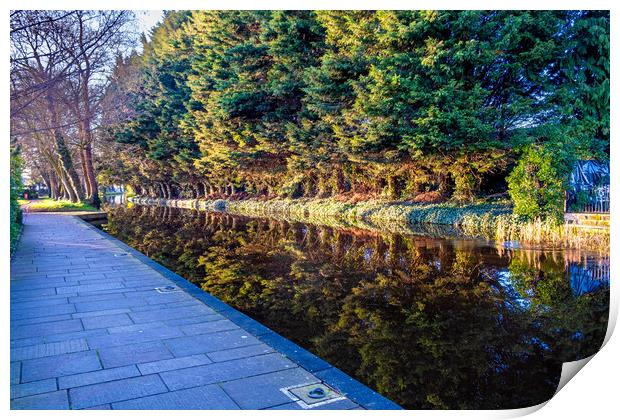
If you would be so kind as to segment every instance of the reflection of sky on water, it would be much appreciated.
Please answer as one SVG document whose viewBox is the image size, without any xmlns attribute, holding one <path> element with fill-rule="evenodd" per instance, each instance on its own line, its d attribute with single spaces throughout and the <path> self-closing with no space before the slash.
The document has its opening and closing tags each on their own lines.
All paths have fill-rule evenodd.
<svg viewBox="0 0 620 420">
<path fill-rule="evenodd" d="M 580 341 L 586 338 L 582 331 L 578 331 L 573 334 L 572 339 L 576 341 Z"/>
<path fill-rule="evenodd" d="M 518 291 L 514 285 L 514 281 L 512 273 L 506 268 L 496 270 L 495 276 L 497 281 L 501 287 L 504 294 L 508 298 L 505 303 L 508 305 L 515 305 L 521 309 L 529 309 L 531 302 L 531 298 L 534 294 L 534 290 L 528 289 L 524 295 Z"/>
<path fill-rule="evenodd" d="M 567 272 L 569 277 L 571 288 L 575 296 L 579 296 L 599 290 L 600 288 L 609 286 L 610 280 L 609 259 L 596 260 L 589 257 L 585 259 L 585 264 L 581 264 L 574 262 L 569 263 Z"/>
<path fill-rule="evenodd" d="M 551 347 L 545 342 L 541 340 L 542 339 L 536 337 L 532 337 L 530 341 L 534 344 L 538 345 L 541 348 L 545 350 L 550 350 Z"/>
</svg>

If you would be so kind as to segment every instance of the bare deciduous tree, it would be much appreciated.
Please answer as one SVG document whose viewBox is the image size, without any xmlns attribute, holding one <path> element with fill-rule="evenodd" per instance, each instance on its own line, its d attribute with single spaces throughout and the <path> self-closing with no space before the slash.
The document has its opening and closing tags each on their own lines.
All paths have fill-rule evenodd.
<svg viewBox="0 0 620 420">
<path fill-rule="evenodd" d="M 101 118 L 102 96 L 108 82 L 108 74 L 117 55 L 131 44 L 132 36 L 127 34 L 128 25 L 133 19 L 133 13 L 126 11 L 16 11 L 11 13 L 11 118 L 12 138 L 38 144 L 36 150 L 47 159 L 50 170 L 54 172 L 64 192 L 73 201 L 80 201 L 84 196 L 97 207 L 100 202 L 93 158 L 93 149 L 97 120 Z M 76 158 L 80 160 L 83 184 L 74 163 Z"/>
</svg>

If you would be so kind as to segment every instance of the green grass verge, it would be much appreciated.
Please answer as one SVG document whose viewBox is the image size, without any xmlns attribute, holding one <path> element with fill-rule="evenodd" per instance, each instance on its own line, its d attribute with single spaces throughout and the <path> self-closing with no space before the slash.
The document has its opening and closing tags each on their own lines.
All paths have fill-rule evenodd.
<svg viewBox="0 0 620 420">
<path fill-rule="evenodd" d="M 47 198 L 46 199 L 26 200 L 20 200 L 20 204 L 27 206 L 29 212 L 55 212 L 78 211 L 98 211 L 95 207 L 83 202 L 76 203 L 66 200 L 55 200 Z M 26 201 L 26 204 L 21 202 Z"/>
</svg>

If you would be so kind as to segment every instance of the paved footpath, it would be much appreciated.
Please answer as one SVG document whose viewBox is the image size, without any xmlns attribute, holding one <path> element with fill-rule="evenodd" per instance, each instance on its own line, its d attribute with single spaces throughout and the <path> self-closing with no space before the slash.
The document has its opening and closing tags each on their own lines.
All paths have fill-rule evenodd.
<svg viewBox="0 0 620 420">
<path fill-rule="evenodd" d="M 11 409 L 395 409 L 399 407 L 327 363 L 194 286 L 141 254 L 73 216 L 53 214 L 30 213 L 25 215 L 23 235 L 11 263 L 11 372 Z M 330 387 L 338 393 L 328 395 L 328 399 L 308 399 L 298 387 L 310 384 Z"/>
</svg>

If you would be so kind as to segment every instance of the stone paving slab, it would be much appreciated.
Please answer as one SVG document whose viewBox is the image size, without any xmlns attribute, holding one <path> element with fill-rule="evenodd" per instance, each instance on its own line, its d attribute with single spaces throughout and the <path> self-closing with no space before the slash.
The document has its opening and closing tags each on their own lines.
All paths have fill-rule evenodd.
<svg viewBox="0 0 620 420">
<path fill-rule="evenodd" d="M 47 380 L 35 381 L 16 385 L 11 387 L 11 399 L 13 399 L 56 391 L 57 387 L 56 380 L 54 379 L 45 379 Z"/>
<path fill-rule="evenodd" d="M 241 408 L 246 409 L 262 409 L 272 407 L 292 402 L 290 398 L 279 389 L 286 388 L 302 384 L 320 383 L 321 381 L 303 369 L 296 368 L 290 370 L 264 374 L 252 377 L 238 379 L 224 383 L 222 387 Z"/>
<path fill-rule="evenodd" d="M 49 322 L 67 320 L 72 319 L 71 314 L 63 314 L 61 315 L 54 315 L 36 318 L 29 318 L 18 320 L 13 320 L 11 325 L 14 327 L 25 325 L 33 324 L 37 324 Z"/>
<path fill-rule="evenodd" d="M 168 390 L 158 375 L 148 375 L 107 382 L 69 389 L 69 393 L 71 401 L 72 407 L 78 409 L 101 405 L 102 404 L 134 399 L 150 395 L 157 394 L 166 393 Z"/>
<path fill-rule="evenodd" d="M 129 365 L 115 368 L 110 368 L 84 373 L 73 375 L 63 376 L 58 378 L 58 385 L 60 389 L 64 389 L 75 388 L 83 386 L 123 379 L 141 375 L 140 371 L 133 365 Z"/>
<path fill-rule="evenodd" d="M 138 364 L 138 368 L 142 374 L 148 374 L 176 370 L 183 368 L 198 366 L 212 363 L 212 360 L 204 354 L 192 355 L 194 356 L 181 357 L 164 360 L 159 360 L 152 362 Z"/>
<path fill-rule="evenodd" d="M 19 347 L 11 349 L 11 361 L 33 359 L 64 354 L 85 351 L 89 349 L 88 345 L 85 339 L 75 339 L 71 340 L 50 343 L 39 344 L 31 346 Z"/>
<path fill-rule="evenodd" d="M 164 360 L 173 358 L 173 355 L 162 342 L 154 341 L 155 342 L 140 343 L 99 349 L 98 353 L 105 368 L 109 368 L 133 364 Z"/>
<path fill-rule="evenodd" d="M 60 377 L 78 373 L 86 372 L 101 369 L 101 364 L 98 356 L 95 351 L 90 350 L 88 351 L 79 352 L 26 360 L 22 362 L 21 379 L 22 383 L 44 379 Z"/>
<path fill-rule="evenodd" d="M 20 339 L 51 334 L 56 334 L 82 331 L 83 327 L 81 321 L 76 319 L 69 319 L 71 320 L 66 320 L 50 322 L 46 322 L 35 324 L 22 325 L 11 329 L 11 339 Z"/>
<path fill-rule="evenodd" d="M 291 369 L 297 366 L 288 359 L 277 353 L 264 355 L 230 361 L 171 371 L 161 373 L 160 375 L 170 390 L 175 390 L 222 382 L 283 370 Z"/>
<path fill-rule="evenodd" d="M 249 346 L 206 353 L 209 358 L 215 362 L 220 362 L 238 359 L 276 352 L 273 348 L 268 346 L 264 344 L 258 344 Z"/>
<path fill-rule="evenodd" d="M 164 410 L 175 409 L 190 410 L 213 409 L 221 410 L 228 409 L 239 409 L 238 405 L 219 387 L 215 385 L 206 386 L 185 390 L 170 392 L 164 394 L 140 398 L 112 404 L 114 409 L 132 410 L 137 409 L 151 409 Z"/>
<path fill-rule="evenodd" d="M 58 391 L 41 394 L 21 398 L 11 399 L 11 409 L 43 410 L 62 410 L 70 408 L 67 393 L 64 389 L 63 391 Z"/>
<path fill-rule="evenodd" d="M 316 409 L 400 408 L 305 350 L 203 291 L 141 254 L 73 216 L 58 214 L 30 213 L 25 215 L 23 235 L 11 262 L 11 409 L 302 409 L 300 405 L 280 388 L 309 383 L 325 383 L 347 397 Z M 155 287 L 175 286 L 177 291 L 165 294 L 159 293 Z"/>
</svg>

